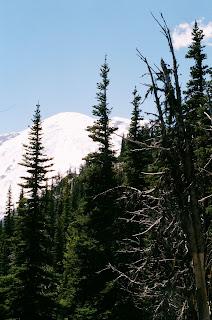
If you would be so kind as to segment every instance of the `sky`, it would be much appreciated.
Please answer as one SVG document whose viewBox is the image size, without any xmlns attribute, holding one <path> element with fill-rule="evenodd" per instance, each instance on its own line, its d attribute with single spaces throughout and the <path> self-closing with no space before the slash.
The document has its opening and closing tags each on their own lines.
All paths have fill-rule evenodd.
<svg viewBox="0 0 212 320">
<path fill-rule="evenodd" d="M 172 33 L 177 56 L 180 67 L 181 81 L 183 87 L 189 74 L 189 64 L 184 57 L 191 38 L 190 34 L 194 20 L 198 20 L 205 33 L 205 49 L 208 55 L 208 64 L 212 66 L 212 0 L 180 0 L 176 1 L 164 0 L 150 0 L 146 1 L 136 0 L 20 0 L 0 0 L 0 126 L 0 133 L 22 130 L 30 124 L 35 105 L 39 99 L 43 118 L 62 112 L 72 111 L 91 115 L 92 107 L 96 102 L 96 84 L 99 80 L 99 69 L 104 60 L 105 53 L 107 54 L 110 71 L 109 103 L 113 110 L 111 116 L 130 117 L 131 109 L 132 92 L 135 84 L 142 97 L 145 93 L 144 79 L 142 75 L 147 71 L 136 54 L 136 47 L 153 63 L 158 65 L 162 56 L 169 61 L 169 53 L 166 42 L 157 24 L 151 16 L 151 12 L 158 17 L 162 12 Z M 143 108 L 146 113 L 153 110 L 152 101 L 148 101 Z"/>
</svg>

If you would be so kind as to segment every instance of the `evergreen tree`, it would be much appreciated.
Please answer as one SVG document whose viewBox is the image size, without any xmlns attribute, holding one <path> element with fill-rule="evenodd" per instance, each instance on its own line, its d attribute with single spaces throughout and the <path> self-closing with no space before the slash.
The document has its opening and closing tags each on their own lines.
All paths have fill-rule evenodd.
<svg viewBox="0 0 212 320">
<path fill-rule="evenodd" d="M 148 150 L 144 150 L 143 144 L 150 137 L 150 133 L 147 125 L 141 125 L 141 120 L 142 120 L 140 107 L 141 101 L 141 97 L 138 93 L 135 86 L 133 93 L 133 98 L 132 102 L 133 108 L 132 112 L 130 125 L 129 130 L 124 146 L 124 150 L 122 150 L 123 159 L 124 163 L 124 173 L 126 176 L 125 183 L 141 190 L 145 189 L 147 185 L 147 179 L 144 178 L 143 172 L 147 169 L 147 165 L 150 164 L 151 158 L 150 154 Z"/>
<path fill-rule="evenodd" d="M 203 241 L 206 241 L 205 245 L 206 247 L 210 246 L 211 238 L 211 223 L 212 217 L 211 213 L 212 209 L 212 204 L 210 196 L 212 191 L 211 184 L 211 177 L 208 173 L 212 171 L 211 156 L 212 149 L 211 146 L 211 121 L 210 117 L 212 108 L 211 99 L 211 92 L 212 84 L 210 78 L 208 78 L 211 74 L 211 70 L 204 62 L 207 57 L 204 51 L 203 41 L 204 37 L 203 31 L 198 26 L 197 22 L 195 22 L 192 33 L 192 42 L 187 53 L 186 58 L 192 59 L 194 61 L 194 65 L 190 69 L 190 79 L 187 84 L 186 99 L 187 114 L 186 121 L 187 134 L 191 136 L 190 143 L 192 146 L 194 154 L 194 166 L 197 172 L 195 181 L 197 193 L 203 198 L 207 198 L 209 196 L 208 200 L 204 204 L 205 209 L 202 212 L 204 219 L 203 229 L 206 235 Z M 206 278 L 207 290 L 209 293 L 211 289 L 210 278 L 210 266 L 207 265 L 206 270 Z M 210 304 L 211 302 L 211 298 L 208 294 Z"/>
<path fill-rule="evenodd" d="M 74 174 L 70 173 L 64 178 L 59 181 L 56 181 L 56 185 L 52 185 L 51 191 L 47 189 L 49 200 L 46 202 L 50 204 L 51 210 L 48 210 L 51 212 L 50 219 L 50 230 L 52 242 L 52 246 L 51 246 L 53 254 L 52 254 L 54 269 L 57 274 L 61 276 L 63 272 L 63 264 L 64 254 L 66 246 L 66 236 L 67 230 L 71 217 L 71 207 L 72 181 L 74 178 Z"/>
<path fill-rule="evenodd" d="M 187 99 L 188 100 L 198 106 L 202 104 L 202 98 L 204 97 L 204 93 L 206 86 L 206 81 L 205 77 L 209 70 L 207 65 L 204 65 L 204 61 L 207 57 L 203 50 L 204 50 L 204 47 L 202 43 L 204 36 L 203 32 L 198 26 L 197 22 L 195 22 L 192 33 L 192 42 L 186 55 L 186 58 L 190 59 L 194 59 L 195 63 L 194 64 L 190 69 L 190 73 L 191 77 L 187 84 L 187 90 L 185 91 Z"/>
<path fill-rule="evenodd" d="M 4 274 L 4 262 L 3 251 L 4 251 L 3 249 L 4 245 L 3 247 L 4 239 L 3 224 L 3 222 L 4 221 L 0 220 L 0 250 L 1 248 L 0 253 L 0 273 L 1 275 Z"/>
<path fill-rule="evenodd" d="M 133 101 L 131 102 L 133 106 L 132 114 L 131 117 L 131 121 L 129 129 L 129 133 L 128 136 L 134 141 L 139 141 L 140 132 L 141 130 L 141 126 L 140 121 L 143 120 L 143 119 L 140 114 L 141 113 L 140 108 L 141 101 L 141 97 L 138 93 L 137 89 L 135 86 L 133 93 Z"/>
<path fill-rule="evenodd" d="M 7 289 L 8 285 L 5 280 L 6 276 L 5 275 L 5 260 L 6 256 L 5 253 L 5 246 L 4 231 L 3 222 L 1 219 L 0 224 L 0 318 L 2 319 L 6 319 L 7 314 L 8 316 L 6 302 Z"/>
<path fill-rule="evenodd" d="M 6 275 L 9 274 L 9 269 L 10 269 L 13 250 L 13 239 L 15 223 L 14 210 L 12 202 L 12 196 L 11 187 L 9 187 L 7 198 L 7 200 L 5 214 L 3 221 L 2 243 L 2 247 L 1 254 L 2 258 L 1 259 L 2 263 L 1 266 L 1 270 L 2 274 Z"/>
<path fill-rule="evenodd" d="M 13 227 L 14 221 L 14 207 L 12 201 L 12 194 L 11 187 L 9 187 L 8 191 L 6 207 L 5 215 L 4 220 L 4 230 L 8 236 L 9 237 L 11 238 L 13 234 L 14 225 Z"/>
<path fill-rule="evenodd" d="M 210 142 L 210 134 L 206 131 L 210 128 L 211 122 L 208 118 L 205 113 L 211 114 L 211 102 L 208 100 L 210 99 L 207 93 L 210 88 L 210 83 L 207 79 L 207 75 L 209 75 L 210 69 L 204 63 L 207 57 L 204 51 L 204 47 L 202 43 L 204 38 L 203 32 L 198 26 L 197 22 L 195 22 L 192 33 L 192 42 L 186 55 L 186 58 L 194 60 L 194 64 L 190 67 L 190 79 L 187 84 L 187 90 L 183 93 L 185 93 L 185 97 L 186 105 L 185 103 L 186 113 L 186 123 L 187 127 L 188 135 L 192 136 L 192 143 L 195 153 L 198 166 L 204 166 L 209 158 L 211 153 Z"/>
<path fill-rule="evenodd" d="M 67 314 L 73 319 L 88 319 L 129 319 L 129 313 L 133 314 L 133 307 L 129 303 L 128 314 L 125 305 L 127 300 L 113 281 L 113 276 L 110 270 L 106 270 L 108 263 L 115 263 L 117 246 L 117 242 L 119 231 L 119 219 L 118 221 L 119 210 L 115 202 L 116 196 L 113 194 L 108 194 L 104 197 L 104 192 L 116 185 L 114 166 L 116 160 L 113 152 L 111 148 L 111 136 L 115 130 L 110 124 L 109 116 L 111 111 L 108 106 L 107 93 L 109 82 L 108 75 L 109 69 L 106 59 L 100 70 L 101 82 L 96 85 L 98 90 L 97 97 L 98 104 L 94 106 L 93 113 L 97 118 L 93 126 L 88 128 L 90 136 L 94 141 L 100 143 L 97 152 L 88 155 L 86 159 L 86 165 L 82 170 L 79 177 L 74 185 L 73 194 L 77 198 L 73 199 L 73 220 L 70 225 L 68 232 L 68 238 L 67 249 L 65 257 L 65 267 L 63 292 L 61 296 L 61 303 L 67 307 Z"/>
<path fill-rule="evenodd" d="M 155 72 L 145 57 L 139 51 L 139 57 L 146 64 L 151 81 L 150 90 L 154 95 L 158 116 L 155 122 L 158 126 L 158 135 L 154 140 L 150 140 L 148 147 L 153 150 L 158 150 L 159 161 L 162 165 L 162 171 L 149 173 L 160 176 L 155 186 L 140 196 L 140 209 L 132 213 L 131 221 L 139 223 L 146 230 L 141 233 L 148 236 L 147 248 L 140 246 L 140 242 L 135 237 L 129 243 L 128 252 L 140 252 L 140 259 L 133 258 L 128 275 L 132 280 L 133 286 L 137 285 L 138 293 L 147 298 L 154 296 L 154 300 L 151 301 L 153 314 L 152 319 L 176 319 L 180 316 L 185 319 L 196 319 L 198 314 L 199 319 L 210 319 L 208 293 L 205 275 L 205 261 L 210 258 L 205 241 L 207 234 L 205 227 L 205 199 L 203 189 L 199 187 L 201 182 L 196 153 L 200 145 L 195 148 L 195 142 L 204 140 L 205 134 L 199 125 L 191 131 L 192 126 L 197 120 L 202 122 L 201 106 L 200 102 L 193 114 L 193 108 L 186 108 L 182 100 L 181 89 L 179 82 L 178 67 L 170 32 L 162 15 L 162 24 L 158 22 L 168 42 L 172 58 L 172 67 L 161 60 L 161 72 Z M 152 306 L 156 302 L 155 308 Z M 197 118 L 192 115 L 196 114 Z"/>
<path fill-rule="evenodd" d="M 87 162 L 97 164 L 101 169 L 102 188 L 107 190 L 107 185 L 111 187 L 111 182 L 113 162 L 115 161 L 114 153 L 111 148 L 111 135 L 117 130 L 110 125 L 110 116 L 111 110 L 108 105 L 108 99 L 107 94 L 109 83 L 108 74 L 110 70 L 108 66 L 106 56 L 105 61 L 103 65 L 101 66 L 100 71 L 101 82 L 97 83 L 97 87 L 98 91 L 96 97 L 98 104 L 93 106 L 93 114 L 97 119 L 92 126 L 88 127 L 89 137 L 95 142 L 99 143 L 99 148 L 98 152 L 90 154 L 87 158 Z"/>
<path fill-rule="evenodd" d="M 13 311 L 13 315 L 19 319 L 53 319 L 53 308 L 51 296 L 52 283 L 51 274 L 51 268 L 49 265 L 49 255 L 47 254 L 48 242 L 46 227 L 46 218 L 41 209 L 41 203 L 40 196 L 47 180 L 47 175 L 52 165 L 49 158 L 44 155 L 42 140 L 42 130 L 39 103 L 34 113 L 33 122 L 29 135 L 29 143 L 25 146 L 25 152 L 21 165 L 26 168 L 26 176 L 22 177 L 23 181 L 21 185 L 26 193 L 26 200 L 23 198 L 19 204 L 16 235 L 16 253 L 13 271 L 16 281 L 16 286 L 14 294 L 14 299 L 12 307 Z"/>
<path fill-rule="evenodd" d="M 8 191 L 5 215 L 2 222 L 1 220 L 1 231 L 0 242 L 1 246 L 0 255 L 0 302 L 1 300 L 0 309 L 0 319 L 8 319 L 10 314 L 10 295 L 11 297 L 10 290 L 13 279 L 11 275 L 11 269 L 14 253 L 14 243 L 15 221 L 15 213 L 14 208 L 12 202 L 12 196 L 11 187 L 9 187 Z"/>
</svg>

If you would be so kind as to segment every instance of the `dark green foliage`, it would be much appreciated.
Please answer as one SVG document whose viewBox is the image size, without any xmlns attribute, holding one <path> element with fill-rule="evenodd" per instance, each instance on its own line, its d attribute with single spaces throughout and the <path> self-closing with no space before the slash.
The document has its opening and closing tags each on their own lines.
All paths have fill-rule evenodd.
<svg viewBox="0 0 212 320">
<path fill-rule="evenodd" d="M 128 137 L 134 141 L 139 141 L 141 128 L 141 124 L 140 121 L 143 120 L 143 119 L 140 114 L 141 113 L 140 108 L 141 101 L 141 97 L 138 93 L 136 87 L 135 88 L 132 94 L 133 94 L 133 99 L 132 103 L 133 107 L 131 118 L 131 122 L 130 124 Z"/>
<path fill-rule="evenodd" d="M 7 237 L 11 239 L 13 235 L 14 231 L 14 209 L 12 201 L 12 197 L 11 186 L 8 191 L 8 195 L 7 200 L 5 213 L 4 222 L 4 231 L 7 236 Z"/>
<path fill-rule="evenodd" d="M 208 72 L 208 66 L 203 64 L 204 60 L 206 59 L 206 55 L 203 51 L 204 47 L 202 44 L 202 41 L 204 37 L 203 31 L 199 28 L 197 22 L 195 22 L 192 33 L 192 43 L 189 47 L 189 49 L 186 55 L 186 58 L 190 59 L 194 59 L 195 63 L 190 69 L 190 73 L 191 77 L 187 84 L 187 91 L 185 92 L 188 100 L 192 101 L 196 104 L 201 104 L 202 100 L 203 97 L 204 99 L 204 93 L 206 85 L 206 81 L 205 77 Z"/>
<path fill-rule="evenodd" d="M 133 107 L 130 124 L 128 136 L 123 139 L 120 159 L 124 165 L 122 165 L 123 171 L 123 176 L 125 176 L 124 183 L 131 186 L 142 190 L 146 188 L 148 183 L 143 173 L 147 170 L 147 166 L 151 163 L 151 153 L 144 147 L 146 140 L 150 139 L 150 130 L 147 124 L 140 125 L 142 120 L 140 107 L 141 101 L 141 97 L 138 93 L 136 87 L 133 92 L 133 99 L 132 103 Z"/>
<path fill-rule="evenodd" d="M 187 90 L 183 93 L 185 93 L 185 97 L 186 105 L 185 103 L 186 115 L 186 123 L 188 134 L 189 136 L 192 131 L 192 142 L 193 146 L 197 162 L 197 166 L 204 167 L 210 156 L 211 152 L 211 141 L 210 134 L 208 131 L 210 128 L 211 122 L 205 114 L 211 115 L 211 107 L 210 94 L 209 94 L 211 86 L 210 81 L 208 81 L 207 77 L 210 73 L 210 69 L 204 63 L 207 57 L 203 50 L 205 49 L 202 43 L 204 36 L 203 32 L 198 26 L 197 22 L 195 22 L 192 33 L 192 43 L 189 47 L 188 53 L 186 54 L 186 58 L 194 60 L 194 65 L 191 66 L 190 71 L 190 79 L 187 84 Z"/>
<path fill-rule="evenodd" d="M 109 68 L 106 58 L 100 69 L 101 80 L 97 85 L 97 104 L 93 106 L 94 124 L 87 128 L 90 137 L 98 146 L 97 151 L 88 155 L 79 174 L 69 173 L 65 178 L 57 177 L 52 178 L 52 186 L 48 185 L 47 175 L 51 170 L 51 161 L 44 153 L 39 105 L 36 109 L 22 164 L 26 170 L 26 175 L 22 179 L 22 189 L 17 210 L 14 211 L 9 190 L 4 221 L 0 221 L 0 319 L 31 320 L 35 319 L 52 320 L 138 320 L 143 319 L 196 320 L 198 314 L 208 313 L 207 308 L 212 299 L 211 278 L 211 245 L 212 241 L 211 220 L 212 215 L 211 194 L 211 103 L 212 93 L 211 70 L 204 63 L 206 57 L 202 43 L 203 33 L 195 22 L 192 37 L 192 43 L 185 58 L 192 59 L 194 63 L 190 69 L 190 78 L 182 99 L 179 83 L 177 65 L 168 27 L 163 19 L 164 25 L 160 25 L 168 41 L 173 64 L 167 64 L 162 58 L 160 67 L 156 71 L 149 64 L 146 58 L 138 51 L 139 57 L 146 64 L 151 81 L 147 94 L 153 93 L 158 115 L 146 125 L 141 125 L 141 98 L 135 87 L 133 92 L 131 121 L 128 134 L 122 139 L 121 155 L 117 158 L 112 148 L 111 139 L 116 130 L 110 123 L 111 109 L 108 104 Z M 203 277 L 199 279 L 200 270 Z"/>
<path fill-rule="evenodd" d="M 61 302 L 70 318 L 75 320 L 84 319 L 128 319 L 132 314 L 136 312 L 132 302 L 128 301 L 128 314 L 124 303 L 125 295 L 115 283 L 113 275 L 108 267 L 109 263 L 115 264 L 117 254 L 118 244 L 117 240 L 120 236 L 120 221 L 118 218 L 120 214 L 119 207 L 116 201 L 116 195 L 106 191 L 116 186 L 116 182 L 114 169 L 115 157 L 111 148 L 111 136 L 115 129 L 110 126 L 109 120 L 110 109 L 108 108 L 107 95 L 107 88 L 109 83 L 108 76 L 109 69 L 106 60 L 100 71 L 102 82 L 97 85 L 98 90 L 97 97 L 98 105 L 94 106 L 93 114 L 98 117 L 93 126 L 88 128 L 91 138 L 100 145 L 97 152 L 89 155 L 86 159 L 86 165 L 82 170 L 79 177 L 74 183 L 73 194 L 76 198 L 73 197 L 73 219 L 70 224 L 68 231 L 68 236 L 67 249 L 65 257 L 65 263 L 64 278 L 61 298 Z"/>
<path fill-rule="evenodd" d="M 202 43 L 204 36 L 203 31 L 198 26 L 197 22 L 195 22 L 192 34 L 192 43 L 189 48 L 186 58 L 193 59 L 195 65 L 190 68 L 190 80 L 188 81 L 186 95 L 186 106 L 188 109 L 188 115 L 186 124 L 188 132 L 192 132 L 192 138 L 191 142 L 194 152 L 195 159 L 194 166 L 198 172 L 197 176 L 198 180 L 196 181 L 197 187 L 196 187 L 201 198 L 206 198 L 209 196 L 208 200 L 204 201 L 204 208 L 202 212 L 204 219 L 203 229 L 205 233 L 206 243 L 206 256 L 210 254 L 207 247 L 210 247 L 211 239 L 211 223 L 212 219 L 211 212 L 212 204 L 210 196 L 212 191 L 211 184 L 211 177 L 209 173 L 212 169 L 211 160 L 211 154 L 212 150 L 211 145 L 211 120 L 210 118 L 212 109 L 211 98 L 211 91 L 212 87 L 211 78 L 207 79 L 211 74 L 211 70 L 203 63 L 207 57 L 204 51 L 204 47 Z M 207 263 L 206 265 L 206 277 L 207 291 L 210 292 L 211 288 L 210 278 L 211 268 Z M 212 300 L 210 294 L 209 295 L 209 304 Z"/>
<path fill-rule="evenodd" d="M 107 94 L 109 82 L 108 75 L 110 69 L 109 68 L 105 56 L 105 63 L 101 66 L 100 71 L 101 82 L 97 83 L 97 87 L 98 91 L 96 97 L 98 104 L 94 106 L 92 111 L 93 115 L 97 118 L 92 126 L 87 129 L 89 132 L 89 137 L 95 142 L 99 143 L 99 148 L 98 152 L 90 154 L 87 158 L 87 162 L 96 163 L 97 166 L 101 166 L 102 170 L 101 174 L 103 189 L 110 186 L 110 178 L 111 180 L 113 162 L 115 161 L 114 153 L 111 148 L 111 135 L 117 130 L 110 125 L 110 117 L 111 110 L 108 105 Z"/>
<path fill-rule="evenodd" d="M 71 173 L 65 177 L 65 178 L 58 182 L 56 186 L 53 187 L 51 191 L 52 195 L 52 201 L 49 203 L 53 203 L 54 208 L 53 209 L 53 214 L 55 219 L 54 223 L 53 231 L 54 229 L 54 234 L 52 238 L 53 244 L 52 242 L 53 260 L 54 268 L 57 273 L 61 275 L 63 272 L 63 264 L 64 254 L 66 247 L 66 242 L 67 232 L 68 226 L 70 222 L 72 213 L 72 205 L 71 201 L 72 197 L 72 187 L 74 176 L 75 175 Z"/>
<path fill-rule="evenodd" d="M 33 124 L 29 136 L 29 144 L 25 146 L 25 152 L 22 164 L 26 169 L 27 174 L 23 178 L 22 188 L 26 191 L 26 199 L 20 199 L 17 221 L 15 257 L 13 272 L 15 279 L 14 294 L 12 306 L 13 315 L 21 319 L 52 319 L 53 310 L 52 295 L 52 290 L 54 286 L 52 275 L 52 269 L 50 265 L 50 259 L 48 249 L 47 218 L 41 207 L 41 199 L 40 201 L 41 192 L 45 187 L 47 179 L 46 175 L 49 171 L 51 165 L 48 159 L 43 153 L 41 120 L 39 106 L 38 104 L 33 119 Z"/>
<path fill-rule="evenodd" d="M 11 274 L 11 269 L 14 253 L 14 242 L 15 222 L 15 218 L 14 214 L 15 214 L 12 202 L 11 187 L 8 191 L 8 196 L 6 206 L 5 215 L 3 221 L 1 221 L 0 238 L 0 297 L 0 302 L 1 300 L 0 309 L 0 319 L 7 319 L 10 314 L 10 304 L 11 298 L 10 292 L 11 284 L 13 280 L 13 276 Z"/>
<path fill-rule="evenodd" d="M 11 189 L 10 187 L 8 191 L 8 196 L 6 206 L 5 215 L 2 223 L 1 230 L 1 240 L 2 238 L 1 245 L 1 254 L 0 273 L 1 275 L 5 275 L 9 274 L 9 270 L 10 270 L 13 251 L 13 240 L 15 224 L 14 210 L 12 202 L 12 198 Z"/>
<path fill-rule="evenodd" d="M 72 315 L 72 319 L 90 319 L 96 317 L 104 319 L 105 311 L 101 300 L 104 296 L 100 293 L 107 285 L 108 281 L 112 279 L 108 272 L 101 274 L 97 273 L 105 268 L 109 260 L 111 253 L 111 246 L 108 242 L 112 240 L 112 235 L 111 231 L 113 222 L 115 218 L 112 208 L 112 203 L 104 200 L 95 200 L 94 197 L 114 186 L 115 181 L 113 171 L 113 165 L 115 158 L 111 148 L 111 134 L 116 130 L 110 126 L 109 121 L 110 108 L 108 108 L 107 95 L 107 88 L 109 84 L 108 75 L 109 69 L 105 58 L 105 62 L 100 70 L 101 82 L 97 84 L 98 91 L 97 96 L 98 105 L 94 106 L 93 113 L 97 118 L 93 126 L 88 128 L 91 137 L 94 141 L 99 143 L 99 148 L 97 152 L 89 155 L 86 159 L 87 164 L 81 175 L 81 187 L 79 201 L 75 213 L 74 221 L 70 223 L 69 234 L 65 264 L 65 275 L 64 287 L 61 301 L 64 305 L 69 306 L 68 310 Z M 76 188 L 80 185 L 77 183 Z"/>
<path fill-rule="evenodd" d="M 112 194 L 95 198 L 91 197 L 92 191 L 94 195 L 97 187 L 98 191 L 98 183 L 99 172 L 94 171 L 95 167 L 88 166 L 84 169 L 74 183 L 73 192 L 78 189 L 78 197 L 81 197 L 78 202 L 78 207 L 73 211 L 74 215 L 68 230 L 67 249 L 65 256 L 65 266 L 63 284 L 60 303 L 66 309 L 65 314 L 69 315 L 71 319 L 90 319 L 94 318 L 103 319 L 127 319 L 131 315 L 137 315 L 132 319 L 139 319 L 138 314 L 128 294 L 121 290 L 114 281 L 114 277 L 110 269 L 107 269 L 108 263 L 117 264 L 120 259 L 117 255 L 118 243 L 118 239 L 122 238 L 122 232 L 126 229 L 124 224 L 118 219 L 121 211 L 119 206 L 116 202 L 117 195 Z M 128 301 L 128 307 L 126 311 L 125 300 Z"/>
<path fill-rule="evenodd" d="M 139 51 L 139 56 L 146 65 L 151 82 L 151 90 L 154 94 L 158 116 L 155 121 L 158 126 L 158 134 L 154 139 L 149 141 L 147 147 L 152 150 L 157 150 L 158 164 L 162 164 L 159 171 L 154 173 L 160 177 L 150 190 L 141 194 L 140 210 L 132 212 L 131 222 L 139 219 L 138 223 L 145 229 L 139 235 L 146 235 L 146 242 L 144 247 L 140 246 L 135 235 L 129 243 L 128 252 L 140 252 L 140 259 L 136 260 L 136 256 L 130 266 L 129 276 L 133 284 L 137 286 L 138 294 L 148 300 L 154 297 L 150 304 L 153 319 L 177 319 L 180 315 L 181 319 L 196 318 L 199 314 L 199 319 L 204 318 L 209 320 L 208 299 L 204 260 L 207 255 L 205 239 L 208 237 L 203 224 L 205 216 L 204 191 L 201 187 L 203 172 L 197 155 L 200 145 L 198 141 L 204 141 L 207 135 L 207 129 L 204 125 L 203 117 L 204 113 L 200 112 L 202 107 L 199 102 L 195 105 L 185 106 L 182 100 L 178 74 L 178 67 L 169 30 L 162 15 L 162 24 L 158 22 L 167 40 L 172 57 L 172 63 L 171 67 L 162 60 L 160 72 L 155 72 L 146 59 Z M 134 287 L 133 292 L 137 292 Z M 152 303 L 156 303 L 154 308 Z"/>
</svg>

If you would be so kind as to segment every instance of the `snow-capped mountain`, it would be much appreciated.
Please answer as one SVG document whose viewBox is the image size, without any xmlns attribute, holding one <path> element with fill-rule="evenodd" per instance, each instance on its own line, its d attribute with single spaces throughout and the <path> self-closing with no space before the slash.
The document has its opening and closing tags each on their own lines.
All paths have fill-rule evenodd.
<svg viewBox="0 0 212 320">
<path fill-rule="evenodd" d="M 89 153 L 94 151 L 99 146 L 89 138 L 86 128 L 92 124 L 94 120 L 93 118 L 79 113 L 69 112 L 59 113 L 42 121 L 43 133 L 43 143 L 46 155 L 53 158 L 54 167 L 55 173 L 66 174 L 69 169 L 78 170 L 80 166 L 83 162 L 83 158 Z M 23 144 L 27 143 L 29 128 L 21 132 L 1 135 L 0 136 L 0 194 L 1 198 L 0 205 L 0 212 L 4 212 L 7 194 L 9 186 L 11 185 L 14 204 L 18 200 L 20 189 L 18 185 L 21 181 L 20 177 L 25 175 L 25 168 L 18 164 L 21 162 L 24 151 Z M 112 120 L 112 125 L 118 128 L 112 139 L 114 151 L 120 152 L 121 139 L 122 135 L 127 132 L 129 124 L 129 120 L 124 118 L 114 117 Z"/>
</svg>

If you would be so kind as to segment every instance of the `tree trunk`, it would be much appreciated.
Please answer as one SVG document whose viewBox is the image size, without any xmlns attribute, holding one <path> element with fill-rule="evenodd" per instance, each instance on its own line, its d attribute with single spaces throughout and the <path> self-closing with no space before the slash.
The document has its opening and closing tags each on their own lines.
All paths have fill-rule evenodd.
<svg viewBox="0 0 212 320">
<path fill-rule="evenodd" d="M 193 252 L 192 256 L 193 260 L 193 266 L 195 278 L 196 286 L 197 308 L 198 306 L 198 316 L 199 320 L 210 320 L 209 309 L 206 286 L 205 278 L 204 259 L 204 253 Z"/>
<path fill-rule="evenodd" d="M 205 245 L 204 232 L 202 227 L 201 212 L 201 207 L 199 206 L 195 180 L 195 172 L 192 158 L 193 151 L 191 147 L 187 141 L 187 145 L 184 164 L 184 174 L 188 183 L 190 190 L 188 198 L 189 212 L 188 216 L 186 218 L 186 232 L 189 238 L 191 254 L 193 266 L 193 271 L 195 280 L 196 292 L 196 297 L 198 313 L 198 320 L 210 320 L 209 303 L 207 292 L 206 280 L 205 271 Z"/>
<path fill-rule="evenodd" d="M 194 188 L 191 188 L 191 194 L 190 192 L 191 200 L 191 216 L 192 224 L 190 229 L 191 251 L 192 256 L 193 268 L 195 279 L 196 290 L 196 294 L 198 313 L 198 320 L 210 320 L 209 307 L 206 284 L 205 269 L 205 253 L 204 234 L 202 230 L 201 215 L 201 210 L 198 203 L 196 193 Z"/>
</svg>

